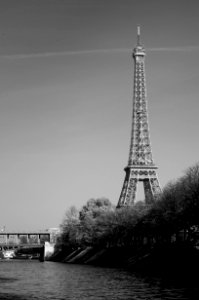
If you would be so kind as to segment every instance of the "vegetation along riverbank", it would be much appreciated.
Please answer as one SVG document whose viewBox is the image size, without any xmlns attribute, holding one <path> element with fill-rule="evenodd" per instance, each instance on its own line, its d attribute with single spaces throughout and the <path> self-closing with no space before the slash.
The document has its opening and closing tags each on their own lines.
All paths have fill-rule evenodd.
<svg viewBox="0 0 199 300">
<path fill-rule="evenodd" d="M 80 211 L 74 207 L 67 210 L 63 221 L 61 225 L 61 234 L 57 241 L 56 250 L 50 260 L 69 263 L 80 263 L 104 266 L 122 267 L 126 267 L 134 269 L 155 270 L 183 270 L 199 266 L 199 163 L 188 169 L 183 176 L 174 182 L 169 183 L 164 189 L 160 197 L 149 206 L 140 200 L 131 207 L 115 208 L 108 199 L 104 198 L 96 199 L 91 199 L 84 205 Z"/>
</svg>

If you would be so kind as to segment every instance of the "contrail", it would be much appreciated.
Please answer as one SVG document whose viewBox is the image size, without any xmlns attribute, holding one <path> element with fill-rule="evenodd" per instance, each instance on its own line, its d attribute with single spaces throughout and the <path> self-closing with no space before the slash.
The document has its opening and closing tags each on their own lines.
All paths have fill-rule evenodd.
<svg viewBox="0 0 199 300">
<path fill-rule="evenodd" d="M 168 52 L 187 52 L 198 51 L 199 49 L 199 45 L 194 45 L 196 46 L 189 46 L 173 47 L 162 47 L 148 48 L 147 51 L 150 51 L 165 52 L 163 51 Z"/>
<path fill-rule="evenodd" d="M 17 54 L 0 55 L 0 58 L 7 59 L 19 59 L 40 58 L 45 58 L 52 57 L 67 56 L 95 54 L 124 53 L 132 52 L 133 48 L 133 46 L 131 50 L 131 48 L 122 48 L 102 49 L 81 50 L 74 51 L 52 52 L 31 53 Z M 147 48 L 147 51 L 156 52 L 187 52 L 198 51 L 199 49 L 199 45 L 195 45 L 197 46 L 192 46 L 172 47 L 161 47 Z"/>
<path fill-rule="evenodd" d="M 131 51 L 131 49 L 123 48 L 114 48 L 112 49 L 100 49 L 82 50 L 72 51 L 54 52 L 48 52 L 36 53 L 18 54 L 0 55 L 0 58 L 11 59 L 17 59 L 36 58 L 40 58 L 62 56 L 84 55 L 90 54 L 110 53 L 118 53 L 127 52 Z"/>
</svg>

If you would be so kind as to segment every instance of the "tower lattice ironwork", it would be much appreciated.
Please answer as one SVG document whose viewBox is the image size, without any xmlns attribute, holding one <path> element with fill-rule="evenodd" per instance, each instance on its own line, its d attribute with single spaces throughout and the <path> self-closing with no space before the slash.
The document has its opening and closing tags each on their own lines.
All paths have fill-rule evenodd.
<svg viewBox="0 0 199 300">
<path fill-rule="evenodd" d="M 125 169 L 126 175 L 117 207 L 121 207 L 127 205 L 133 205 L 135 201 L 138 182 L 139 181 L 143 182 L 143 185 L 145 197 L 145 201 L 148 205 L 153 202 L 161 192 L 156 170 L 157 170 L 157 166 L 154 163 L 152 157 L 152 152 L 149 133 L 146 90 L 145 67 L 145 50 L 140 41 L 140 28 L 138 25 L 137 30 L 137 44 L 133 51 L 134 67 L 134 83 L 133 106 L 132 128 L 130 148 L 128 164 Z"/>
</svg>

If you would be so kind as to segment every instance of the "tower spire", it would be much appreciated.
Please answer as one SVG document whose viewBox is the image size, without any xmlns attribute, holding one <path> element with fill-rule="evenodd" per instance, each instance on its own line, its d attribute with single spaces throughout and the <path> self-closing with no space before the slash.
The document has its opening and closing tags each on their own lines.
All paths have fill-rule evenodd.
<svg viewBox="0 0 199 300">
<path fill-rule="evenodd" d="M 137 46 L 140 46 L 140 25 L 137 25 Z"/>
<path fill-rule="evenodd" d="M 138 181 L 142 181 L 145 195 L 145 201 L 148 205 L 153 202 L 161 192 L 161 190 L 156 172 L 157 168 L 154 163 L 152 157 L 152 152 L 150 140 L 148 120 L 146 85 L 145 72 L 145 51 L 144 47 L 140 45 L 140 26 L 137 26 L 137 44 L 133 51 L 134 67 L 134 82 L 133 105 L 132 127 L 130 147 L 128 163 L 125 169 L 126 175 L 117 207 L 133 205 L 136 198 Z"/>
</svg>

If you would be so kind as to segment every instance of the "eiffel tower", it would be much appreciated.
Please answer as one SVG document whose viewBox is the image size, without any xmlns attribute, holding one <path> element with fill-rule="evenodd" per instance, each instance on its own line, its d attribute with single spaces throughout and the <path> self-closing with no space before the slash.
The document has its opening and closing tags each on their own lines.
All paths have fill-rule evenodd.
<svg viewBox="0 0 199 300">
<path fill-rule="evenodd" d="M 134 67 L 134 83 L 133 106 L 132 128 L 130 148 L 128 164 L 125 169 L 126 175 L 117 207 L 134 205 L 138 183 L 140 180 L 143 184 L 145 199 L 145 204 L 152 204 L 161 192 L 161 190 L 156 172 L 157 168 L 152 159 L 152 151 L 150 142 L 147 107 L 146 89 L 145 70 L 145 55 L 146 55 L 144 47 L 140 44 L 140 28 L 138 25 L 137 30 L 137 44 L 133 51 Z"/>
</svg>

